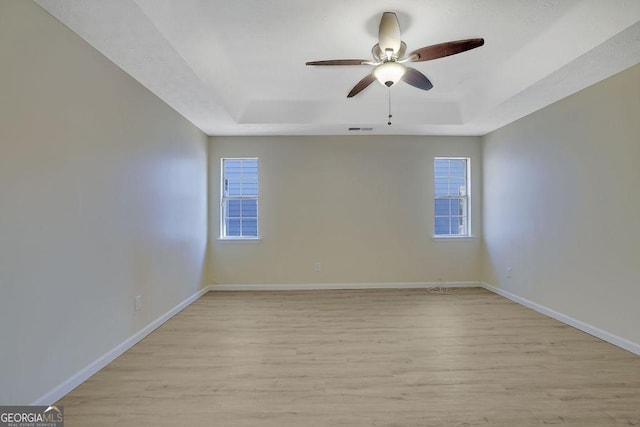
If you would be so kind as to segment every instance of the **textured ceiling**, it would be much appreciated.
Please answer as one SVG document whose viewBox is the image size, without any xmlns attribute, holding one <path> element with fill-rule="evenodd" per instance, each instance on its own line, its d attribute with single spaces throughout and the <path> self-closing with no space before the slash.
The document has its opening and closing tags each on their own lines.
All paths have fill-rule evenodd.
<svg viewBox="0 0 640 427">
<path fill-rule="evenodd" d="M 248 135 L 289 134 L 330 135 L 351 134 L 349 127 L 373 128 L 366 134 L 422 134 L 482 135 L 640 62 L 640 0 L 423 0 L 320 0 L 35 0 L 42 7 L 209 135 Z M 428 45 L 459 39 L 484 37 L 485 46 L 461 54 L 412 65 L 429 77 L 435 87 L 427 93 L 402 83 L 391 88 L 393 125 L 386 126 L 390 90 L 375 82 L 356 97 L 347 100 L 346 93 L 372 69 L 368 66 L 332 67 L 306 67 L 305 61 L 348 58 L 370 59 L 370 49 L 377 41 L 377 27 L 383 11 L 396 12 L 409 51 Z"/>
</svg>

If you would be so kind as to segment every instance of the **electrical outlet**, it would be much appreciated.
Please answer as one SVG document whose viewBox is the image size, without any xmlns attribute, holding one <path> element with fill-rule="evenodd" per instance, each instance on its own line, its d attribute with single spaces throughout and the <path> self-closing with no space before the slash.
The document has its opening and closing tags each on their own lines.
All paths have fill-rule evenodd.
<svg viewBox="0 0 640 427">
<path fill-rule="evenodd" d="M 135 311 L 140 311 L 142 308 L 142 297 L 139 295 L 135 297 L 134 302 L 135 307 Z"/>
<path fill-rule="evenodd" d="M 318 272 L 321 271 L 321 263 L 319 262 L 315 262 L 313 267 L 314 271 Z"/>
<path fill-rule="evenodd" d="M 506 267 L 505 272 L 505 277 L 507 278 L 511 278 L 512 276 L 512 271 L 511 267 Z"/>
</svg>

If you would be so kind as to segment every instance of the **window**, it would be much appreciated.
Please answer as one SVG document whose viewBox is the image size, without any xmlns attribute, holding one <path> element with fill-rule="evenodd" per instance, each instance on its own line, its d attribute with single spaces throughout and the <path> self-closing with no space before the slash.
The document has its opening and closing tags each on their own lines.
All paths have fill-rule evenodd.
<svg viewBox="0 0 640 427">
<path fill-rule="evenodd" d="M 445 158 L 437 157 L 434 161 L 434 233 L 435 237 L 457 237 L 470 235 L 469 194 L 469 158 Z"/>
<path fill-rule="evenodd" d="M 221 239 L 258 239 L 258 158 L 244 158 L 230 159 L 222 159 L 221 217 Z"/>
</svg>

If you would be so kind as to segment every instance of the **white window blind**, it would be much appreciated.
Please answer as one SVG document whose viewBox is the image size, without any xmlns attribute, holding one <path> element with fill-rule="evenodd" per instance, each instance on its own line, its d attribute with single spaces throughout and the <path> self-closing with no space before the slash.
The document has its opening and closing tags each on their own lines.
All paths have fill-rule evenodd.
<svg viewBox="0 0 640 427">
<path fill-rule="evenodd" d="M 223 158 L 222 162 L 221 212 L 221 238 L 232 239 L 258 239 L 258 158 Z"/>
<path fill-rule="evenodd" d="M 470 236 L 469 217 L 469 180 L 470 158 L 437 157 L 434 161 L 434 233 L 435 237 L 460 236 Z"/>
</svg>

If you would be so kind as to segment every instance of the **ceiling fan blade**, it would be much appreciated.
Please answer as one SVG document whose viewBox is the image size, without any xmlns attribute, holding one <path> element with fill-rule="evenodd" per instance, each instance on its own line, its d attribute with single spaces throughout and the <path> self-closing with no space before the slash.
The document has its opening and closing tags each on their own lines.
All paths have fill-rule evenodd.
<svg viewBox="0 0 640 427">
<path fill-rule="evenodd" d="M 468 39 L 448 42 L 424 47 L 411 52 L 407 57 L 410 62 L 421 62 L 440 58 L 460 53 L 482 46 L 484 43 L 484 39 L 480 38 Z"/>
<path fill-rule="evenodd" d="M 384 12 L 379 25 L 379 46 L 383 53 L 388 49 L 391 49 L 396 55 L 401 47 L 401 37 L 399 23 L 396 14 L 391 12 Z"/>
<path fill-rule="evenodd" d="M 346 65 L 362 65 L 370 61 L 361 59 L 360 59 L 343 59 L 339 60 L 332 60 L 312 61 L 306 62 L 306 65 L 313 65 L 328 66 L 339 65 L 337 66 Z"/>
<path fill-rule="evenodd" d="M 347 98 L 350 98 L 356 95 L 369 86 L 372 82 L 376 80 L 375 76 L 371 73 L 363 78 L 362 80 L 357 83 L 347 96 Z"/>
<path fill-rule="evenodd" d="M 407 83 L 415 87 L 426 91 L 432 89 L 433 85 L 427 77 L 422 73 L 414 68 L 406 67 L 407 68 L 402 80 Z"/>
</svg>

